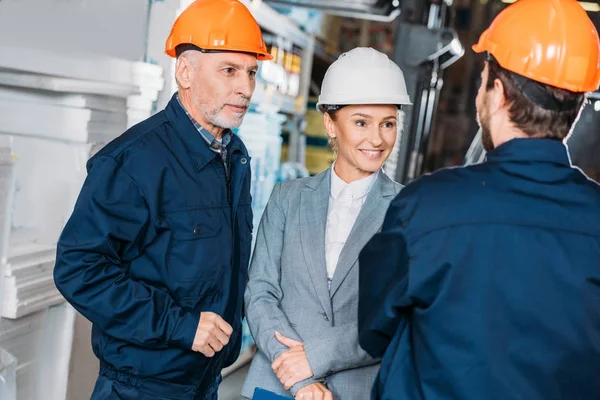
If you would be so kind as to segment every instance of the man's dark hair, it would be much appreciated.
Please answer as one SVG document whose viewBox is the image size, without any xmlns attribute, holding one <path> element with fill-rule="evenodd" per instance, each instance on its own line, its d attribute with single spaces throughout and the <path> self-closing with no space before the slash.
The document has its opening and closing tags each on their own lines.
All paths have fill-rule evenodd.
<svg viewBox="0 0 600 400">
<path fill-rule="evenodd" d="M 509 106 L 509 117 L 516 127 L 532 137 L 548 138 L 562 140 L 568 135 L 578 115 L 585 98 L 585 93 L 577 93 L 532 81 L 524 77 L 515 74 L 501 67 L 492 57 L 487 60 L 488 70 L 488 76 L 486 90 L 490 91 L 494 86 L 494 82 L 497 78 L 502 82 L 506 99 Z M 530 99 L 533 95 L 537 99 L 541 99 L 545 106 L 540 106 Z"/>
</svg>

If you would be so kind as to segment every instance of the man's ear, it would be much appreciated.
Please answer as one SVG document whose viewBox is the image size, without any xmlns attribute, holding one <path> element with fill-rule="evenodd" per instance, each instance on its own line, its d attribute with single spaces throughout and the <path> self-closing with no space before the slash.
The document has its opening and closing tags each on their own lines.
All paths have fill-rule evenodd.
<svg viewBox="0 0 600 400">
<path fill-rule="evenodd" d="M 490 113 L 493 114 L 500 110 L 508 105 L 505 93 L 504 85 L 500 79 L 496 78 L 494 81 L 494 86 L 492 90 L 488 92 L 488 96 L 489 100 L 488 101 Z"/>
<path fill-rule="evenodd" d="M 181 88 L 186 89 L 190 87 L 193 79 L 194 73 L 194 69 L 192 63 L 190 59 L 184 55 L 179 56 L 176 61 L 175 77 Z"/>
</svg>

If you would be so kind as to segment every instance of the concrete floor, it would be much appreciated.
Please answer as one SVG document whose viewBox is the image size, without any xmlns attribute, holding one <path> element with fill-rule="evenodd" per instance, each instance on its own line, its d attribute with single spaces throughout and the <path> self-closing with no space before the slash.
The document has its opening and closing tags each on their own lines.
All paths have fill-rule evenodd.
<svg viewBox="0 0 600 400">
<path fill-rule="evenodd" d="M 250 363 L 248 364 L 225 377 L 219 389 L 219 400 L 238 400 L 243 399 L 240 394 L 244 382 L 247 375 Z"/>
</svg>

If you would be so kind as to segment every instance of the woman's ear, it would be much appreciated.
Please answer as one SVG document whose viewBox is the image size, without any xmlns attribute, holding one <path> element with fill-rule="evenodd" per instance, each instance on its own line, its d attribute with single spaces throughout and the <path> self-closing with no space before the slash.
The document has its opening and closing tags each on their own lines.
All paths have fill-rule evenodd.
<svg viewBox="0 0 600 400">
<path fill-rule="evenodd" d="M 336 138 L 336 134 L 335 123 L 328 112 L 324 112 L 324 123 L 326 131 L 329 137 L 329 138 L 333 139 Z"/>
</svg>

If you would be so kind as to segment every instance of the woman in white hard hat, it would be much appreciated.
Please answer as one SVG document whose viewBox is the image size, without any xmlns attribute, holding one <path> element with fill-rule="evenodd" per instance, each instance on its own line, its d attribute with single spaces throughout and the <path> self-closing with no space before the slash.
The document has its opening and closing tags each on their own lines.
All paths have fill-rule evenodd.
<svg viewBox="0 0 600 400">
<path fill-rule="evenodd" d="M 370 48 L 356 48 L 340 56 L 326 72 L 317 108 L 324 113 L 325 126 L 337 158 L 333 166 L 317 176 L 279 183 L 274 189 L 260 224 L 245 297 L 246 313 L 250 329 L 258 347 L 242 392 L 243 397 L 253 398 L 256 387 L 295 398 L 357 400 L 368 399 L 379 367 L 378 362 L 361 349 L 358 342 L 358 256 L 361 249 L 380 228 L 389 204 L 402 187 L 383 173 L 382 167 L 392 151 L 397 137 L 399 106 L 410 104 L 402 70 L 384 54 Z"/>
</svg>

